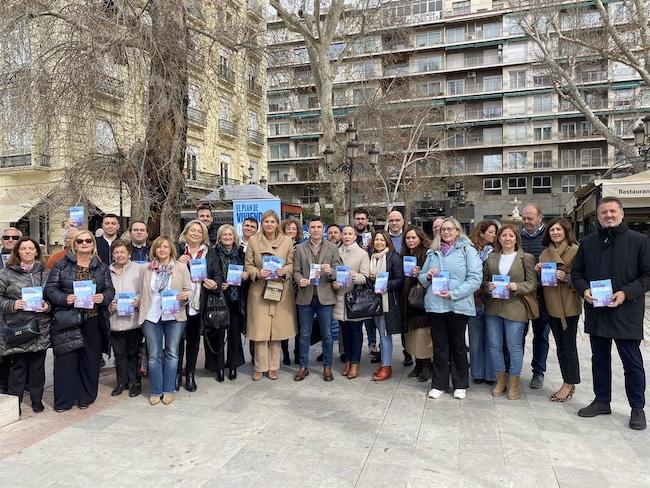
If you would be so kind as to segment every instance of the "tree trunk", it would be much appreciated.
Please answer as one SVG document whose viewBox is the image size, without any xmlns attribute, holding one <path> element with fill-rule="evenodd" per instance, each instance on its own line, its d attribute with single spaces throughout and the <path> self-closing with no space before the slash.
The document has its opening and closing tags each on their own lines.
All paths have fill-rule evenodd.
<svg viewBox="0 0 650 488">
<path fill-rule="evenodd" d="M 168 235 L 174 237 L 178 234 L 180 223 L 181 199 L 184 189 L 183 169 L 186 149 L 188 90 L 187 64 L 189 33 L 187 28 L 183 3 L 176 0 L 152 0 L 149 5 L 152 25 L 152 34 L 157 50 L 151 57 L 148 98 L 148 106 L 149 114 L 145 138 L 146 143 L 144 165 L 145 184 L 148 191 L 150 209 L 148 223 L 150 235 Z"/>
</svg>

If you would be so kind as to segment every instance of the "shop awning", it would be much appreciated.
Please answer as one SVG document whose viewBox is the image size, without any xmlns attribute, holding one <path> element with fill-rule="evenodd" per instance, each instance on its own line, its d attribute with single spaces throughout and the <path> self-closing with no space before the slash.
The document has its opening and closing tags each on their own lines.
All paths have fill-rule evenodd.
<svg viewBox="0 0 650 488">
<path fill-rule="evenodd" d="M 14 223 L 18 222 L 22 218 L 37 205 L 38 205 L 44 196 L 37 194 L 38 192 L 24 188 L 16 188 L 12 191 L 6 190 L 0 196 L 0 227 L 7 227 Z"/>
<path fill-rule="evenodd" d="M 120 214 L 120 192 L 119 188 L 95 187 L 91 187 L 85 190 L 85 197 L 99 210 L 103 213 L 112 213 L 119 216 Z M 122 193 L 122 215 L 125 217 L 130 217 L 131 205 L 128 189 L 125 184 Z"/>
<path fill-rule="evenodd" d="M 602 180 L 596 180 L 594 184 L 602 186 L 601 197 L 613 196 L 622 199 L 624 207 L 650 207 L 650 170 L 622 178 Z"/>
</svg>

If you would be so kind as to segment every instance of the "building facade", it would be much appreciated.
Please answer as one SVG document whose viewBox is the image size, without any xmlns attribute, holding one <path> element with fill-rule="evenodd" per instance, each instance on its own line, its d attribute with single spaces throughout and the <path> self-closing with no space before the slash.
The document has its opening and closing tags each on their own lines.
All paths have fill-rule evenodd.
<svg viewBox="0 0 650 488">
<path fill-rule="evenodd" d="M 389 4 L 385 25 L 357 39 L 337 75 L 333 96 L 335 118 L 344 124 L 369 91 L 381 92 L 387 86 L 399 86 L 403 93 L 401 103 L 427 102 L 444 108 L 445 120 L 433 128 L 445 132 L 444 140 L 435 144 L 441 160 L 452 160 L 446 168 L 434 161 L 417 169 L 417 178 L 445 178 L 447 191 L 422 193 L 414 197 L 415 205 L 409 219 L 425 226 L 438 215 L 454 214 L 468 226 L 485 218 L 500 219 L 510 214 L 516 202 L 538 202 L 547 216 L 560 215 L 574 191 L 590 183 L 622 157 L 568 101 L 560 100 L 536 55 L 534 43 L 525 36 L 512 11 L 502 0 L 407 0 Z M 324 149 L 319 143 L 319 100 L 314 91 L 306 51 L 298 36 L 287 31 L 278 17 L 267 22 L 274 49 L 294 54 L 269 58 L 268 118 L 269 176 L 270 190 L 295 203 L 332 205 L 328 186 L 313 169 Z M 634 123 L 650 108 L 650 90 L 641 84 L 637 72 L 607 61 L 592 60 L 585 64 L 579 84 L 589 92 L 588 105 L 618 135 L 631 140 Z M 355 204 L 370 204 L 357 198 Z M 422 140 L 423 151 L 429 142 Z M 378 208 L 380 222 L 383 211 Z"/>
</svg>

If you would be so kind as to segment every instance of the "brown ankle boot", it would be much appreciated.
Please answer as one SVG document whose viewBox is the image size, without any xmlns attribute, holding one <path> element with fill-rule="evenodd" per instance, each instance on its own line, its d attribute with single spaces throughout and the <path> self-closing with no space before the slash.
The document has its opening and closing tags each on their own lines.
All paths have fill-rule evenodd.
<svg viewBox="0 0 650 488">
<path fill-rule="evenodd" d="M 501 396 L 505 393 L 506 387 L 506 375 L 505 370 L 501 372 L 496 372 L 497 381 L 492 391 L 492 396 L 496 397 Z"/>
<path fill-rule="evenodd" d="M 508 391 L 508 400 L 517 400 L 520 396 L 520 377 L 511 375 L 509 380 Z"/>
<path fill-rule="evenodd" d="M 349 371 L 347 375 L 348 380 L 349 379 L 353 379 L 357 377 L 359 373 L 359 364 L 351 363 Z"/>
<path fill-rule="evenodd" d="M 351 366 L 351 362 L 349 361 L 347 362 L 346 362 L 343 369 L 341 373 L 342 376 L 348 376 Z"/>
<path fill-rule="evenodd" d="M 389 379 L 392 375 L 392 367 L 390 366 L 383 366 L 374 374 L 373 375 L 373 380 L 376 381 L 381 381 Z"/>
</svg>

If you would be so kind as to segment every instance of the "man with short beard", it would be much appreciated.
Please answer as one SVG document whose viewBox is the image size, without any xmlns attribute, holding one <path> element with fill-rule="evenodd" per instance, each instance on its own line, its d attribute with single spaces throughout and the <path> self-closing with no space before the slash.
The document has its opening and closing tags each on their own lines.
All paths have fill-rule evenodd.
<svg viewBox="0 0 650 488">
<path fill-rule="evenodd" d="M 148 229 L 146 224 L 142 221 L 134 221 L 131 225 L 130 229 L 131 245 L 132 243 L 131 258 L 132 261 L 140 264 L 147 263 L 149 260 L 150 247 L 148 243 Z"/>
</svg>

